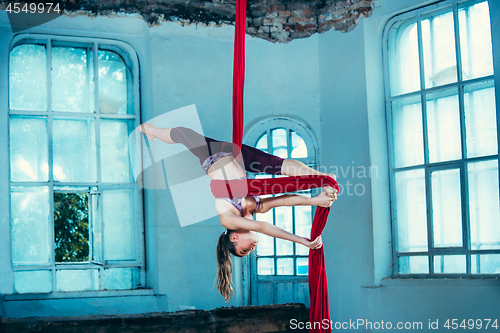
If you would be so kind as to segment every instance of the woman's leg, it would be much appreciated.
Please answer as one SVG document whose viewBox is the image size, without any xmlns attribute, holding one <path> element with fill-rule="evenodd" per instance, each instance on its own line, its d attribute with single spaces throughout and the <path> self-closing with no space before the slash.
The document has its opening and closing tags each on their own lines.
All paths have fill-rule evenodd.
<svg viewBox="0 0 500 333">
<path fill-rule="evenodd" d="M 325 175 L 330 176 L 336 180 L 336 174 L 326 174 L 313 169 L 301 162 L 296 160 L 290 159 L 285 159 L 282 166 L 281 171 L 283 175 L 292 176 L 315 175 Z M 324 186 L 323 189 L 328 195 L 336 200 L 336 195 L 337 195 L 336 191 L 333 187 L 329 186 Z"/>
<path fill-rule="evenodd" d="M 323 175 L 332 176 L 336 180 L 336 176 L 333 174 L 326 174 L 313 169 L 301 162 L 296 160 L 290 159 L 285 159 L 283 163 L 281 171 L 283 175 L 292 176 L 315 175 Z"/>
<path fill-rule="evenodd" d="M 173 144 L 175 143 L 171 138 L 170 136 L 171 128 L 159 128 L 151 124 L 145 123 L 144 123 L 139 126 L 138 130 L 147 136 L 149 140 L 153 141 L 157 138 L 161 141 L 162 141 L 169 144 Z"/>
<path fill-rule="evenodd" d="M 247 171 L 255 173 L 261 173 L 263 172 L 269 174 L 278 175 L 282 174 L 281 170 L 284 159 L 264 152 L 260 150 L 246 145 L 242 145 L 241 152 L 245 169 Z"/>
<path fill-rule="evenodd" d="M 139 131 L 147 135 L 148 139 L 153 140 L 157 138 L 162 141 L 169 144 L 180 143 L 190 150 L 199 159 L 201 165 L 208 157 L 220 152 L 232 152 L 232 144 L 225 142 L 215 140 L 204 136 L 191 129 L 183 127 L 165 128 L 158 128 L 152 124 L 144 123 L 139 126 Z"/>
<path fill-rule="evenodd" d="M 258 213 L 265 213 L 274 208 L 279 207 L 286 206 L 284 207 L 309 205 L 313 206 L 328 207 L 336 200 L 336 196 L 334 197 L 329 196 L 327 192 L 321 192 L 318 196 L 312 197 L 308 197 L 296 194 L 286 194 L 273 197 L 267 197 L 260 200 L 260 205 Z"/>
</svg>

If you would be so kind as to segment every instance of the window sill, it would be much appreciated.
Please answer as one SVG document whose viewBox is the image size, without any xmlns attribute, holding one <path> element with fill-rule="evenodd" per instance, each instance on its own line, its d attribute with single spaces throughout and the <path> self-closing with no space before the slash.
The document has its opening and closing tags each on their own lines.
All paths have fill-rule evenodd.
<svg viewBox="0 0 500 333">
<path fill-rule="evenodd" d="M 440 286 L 444 287 L 451 286 L 500 286 L 500 278 L 495 278 L 386 278 L 381 281 L 381 286 L 393 286 L 418 287 L 423 286 L 427 287 L 432 286 Z"/>
<path fill-rule="evenodd" d="M 21 294 L 10 294 L 4 295 L 5 301 L 38 300 L 64 299 L 81 298 L 90 298 L 113 297 L 145 296 L 154 296 L 155 294 L 152 289 L 139 289 L 135 290 L 128 290 L 94 291 L 68 292 L 39 293 Z"/>
</svg>

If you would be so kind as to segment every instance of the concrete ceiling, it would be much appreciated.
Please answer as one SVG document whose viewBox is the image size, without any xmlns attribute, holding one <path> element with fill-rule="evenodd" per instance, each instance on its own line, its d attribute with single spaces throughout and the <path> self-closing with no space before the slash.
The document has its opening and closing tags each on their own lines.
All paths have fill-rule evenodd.
<svg viewBox="0 0 500 333">
<path fill-rule="evenodd" d="M 308 1 L 286 0 L 247 0 L 247 34 L 275 42 L 286 43 L 294 39 L 307 37 L 317 32 L 321 33 L 332 29 L 347 32 L 353 29 L 361 18 L 369 16 L 373 9 L 373 0 L 324 0 Z M 164 21 L 177 21 L 183 24 L 199 24 L 203 25 L 234 24 L 236 0 L 214 0 L 210 1 L 196 0 L 106 0 L 102 1 L 92 0 L 64 0 L 64 7 L 67 13 L 93 15 L 114 15 L 119 12 L 140 14 L 149 25 L 156 25 Z"/>
</svg>

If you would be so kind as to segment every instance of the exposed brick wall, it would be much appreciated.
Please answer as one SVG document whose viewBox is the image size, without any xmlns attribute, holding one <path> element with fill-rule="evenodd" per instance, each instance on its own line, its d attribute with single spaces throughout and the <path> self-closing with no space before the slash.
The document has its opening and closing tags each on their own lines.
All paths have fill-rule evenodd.
<svg viewBox="0 0 500 333">
<path fill-rule="evenodd" d="M 68 332 L 124 333 L 133 332 L 192 333 L 196 332 L 211 333 L 300 332 L 307 332 L 307 330 L 291 329 L 290 320 L 295 318 L 299 322 L 308 322 L 309 310 L 302 304 L 287 304 L 282 305 L 243 307 L 220 308 L 208 311 L 198 310 L 181 311 L 173 313 L 161 313 L 140 315 L 72 318 L 53 318 L 1 319 L 0 324 L 0 331 L 5 333 L 56 332 L 61 333 Z"/>
<path fill-rule="evenodd" d="M 317 32 L 321 33 L 332 29 L 347 32 L 353 29 L 357 24 L 360 18 L 367 17 L 372 13 L 374 0 L 318 0 L 308 1 L 286 0 L 247 0 L 247 34 L 275 42 L 286 43 L 294 39 L 308 37 Z M 196 0 L 60 0 L 65 10 L 65 15 L 103 15 L 114 16 L 118 13 L 138 13 L 151 25 L 156 25 L 164 21 L 176 21 L 182 24 L 194 24 L 211 25 L 234 24 L 236 0 L 214 0 L 210 1 Z M 0 1 L 0 9 L 5 7 L 7 3 L 13 1 Z"/>
<path fill-rule="evenodd" d="M 279 2 L 270 0 L 263 3 L 255 3 L 249 6 L 249 12 L 247 15 L 252 18 L 247 27 L 247 33 L 261 38 L 275 42 L 287 42 L 294 39 L 308 37 L 317 32 L 321 33 L 332 29 L 347 32 L 353 29 L 357 24 L 360 18 L 369 16 L 373 9 L 373 4 L 374 0 L 352 0 L 336 1 L 332 0 L 320 1 L 279 1 L 280 4 L 269 4 Z"/>
</svg>

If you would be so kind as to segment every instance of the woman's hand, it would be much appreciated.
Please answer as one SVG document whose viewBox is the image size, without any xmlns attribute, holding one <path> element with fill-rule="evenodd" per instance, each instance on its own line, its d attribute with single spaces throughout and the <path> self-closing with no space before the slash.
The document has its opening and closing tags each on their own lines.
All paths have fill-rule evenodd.
<svg viewBox="0 0 500 333">
<path fill-rule="evenodd" d="M 311 249 L 320 249 L 322 246 L 322 242 L 321 235 L 314 240 L 315 241 L 310 241 L 309 239 L 304 237 L 303 240 L 305 241 L 301 244 Z"/>
<path fill-rule="evenodd" d="M 312 198 L 313 204 L 315 206 L 326 207 L 330 207 L 332 204 L 337 198 L 336 194 L 332 197 L 326 192 L 322 192 L 317 196 Z"/>
</svg>

